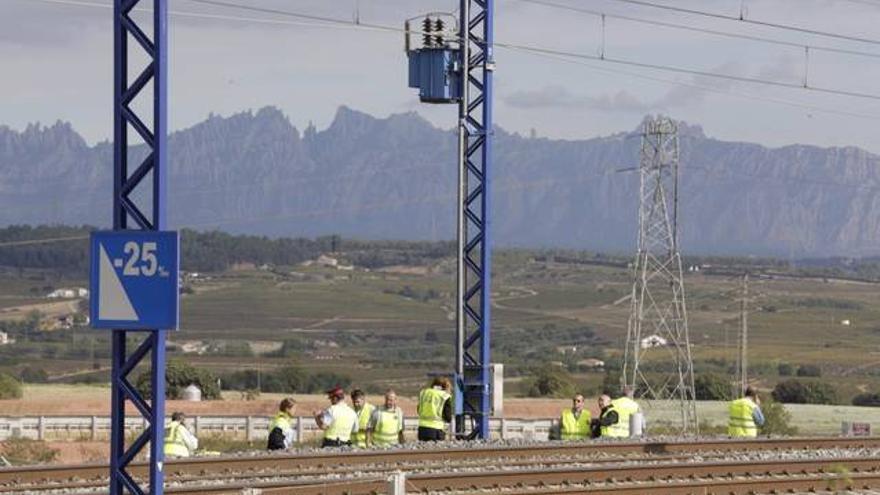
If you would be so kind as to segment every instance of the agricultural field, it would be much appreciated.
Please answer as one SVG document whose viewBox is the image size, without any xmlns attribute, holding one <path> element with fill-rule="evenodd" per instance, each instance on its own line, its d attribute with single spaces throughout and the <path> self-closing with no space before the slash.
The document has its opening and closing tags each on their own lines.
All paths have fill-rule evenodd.
<svg viewBox="0 0 880 495">
<path fill-rule="evenodd" d="M 313 374 L 350 378 L 351 383 L 376 391 L 389 384 L 412 393 L 430 372 L 448 370 L 452 361 L 454 264 L 448 257 L 423 264 L 345 269 L 319 265 L 249 266 L 185 277 L 180 331 L 171 335 L 170 356 L 219 374 L 241 369 L 265 374 L 293 366 Z M 511 396 L 528 394 L 535 369 L 557 369 L 567 374 L 576 388 L 592 393 L 602 388 L 606 369 L 620 366 L 630 307 L 631 274 L 625 267 L 585 262 L 561 262 L 535 252 L 503 249 L 494 255 L 493 318 L 494 360 L 505 363 L 506 391 Z M 821 376 L 805 378 L 833 384 L 843 405 L 855 394 L 880 391 L 880 310 L 877 283 L 756 273 L 751 280 L 748 306 L 750 370 L 753 384 L 767 391 L 799 366 L 817 365 Z M 740 277 L 690 272 L 685 275 L 692 348 L 696 372 L 731 376 L 735 364 L 740 311 Z M 105 333 L 84 328 L 35 333 L 4 349 L 1 368 L 18 375 L 25 366 L 46 370 L 51 382 L 106 381 L 109 349 Z M 45 287 L 84 285 L 83 279 L 53 279 L 51 272 L 5 271 L 0 274 L 0 314 L 26 316 L 15 309 L 48 302 L 38 296 Z M 584 365 L 589 358 L 606 362 L 605 369 Z"/>
</svg>

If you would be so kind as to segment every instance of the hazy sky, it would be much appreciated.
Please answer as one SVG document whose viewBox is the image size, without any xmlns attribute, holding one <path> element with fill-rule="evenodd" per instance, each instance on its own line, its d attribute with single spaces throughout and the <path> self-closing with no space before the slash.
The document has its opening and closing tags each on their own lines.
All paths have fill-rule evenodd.
<svg viewBox="0 0 880 495">
<path fill-rule="evenodd" d="M 341 103 L 378 116 L 416 110 L 441 127 L 453 126 L 456 107 L 422 105 L 407 86 L 402 34 L 307 25 L 290 18 L 204 6 L 188 0 L 169 0 L 171 10 L 227 16 L 284 20 L 295 25 L 173 16 L 171 22 L 171 123 L 174 130 L 203 120 L 211 112 L 224 115 L 267 105 L 278 105 L 301 130 L 310 121 L 325 128 Z M 708 135 L 727 140 L 753 141 L 772 146 L 799 143 L 833 146 L 856 145 L 879 153 L 880 101 L 831 95 L 585 61 L 574 63 L 498 48 L 496 123 L 509 130 L 561 138 L 582 138 L 635 129 L 644 114 L 661 112 L 703 126 Z M 112 24 L 109 9 L 36 0 L 0 0 L 0 95 L 0 123 L 20 129 L 30 122 L 70 121 L 92 144 L 111 135 Z M 777 46 L 607 18 L 605 52 L 609 57 L 799 84 L 804 79 L 804 48 Z M 808 78 L 811 85 L 880 95 L 880 44 L 859 43 L 665 11 L 609 0 L 551 0 L 559 3 L 616 14 L 809 44 L 875 53 L 875 58 L 811 51 Z M 596 55 L 602 45 L 599 17 L 510 0 L 497 0 L 496 40 Z M 880 0 L 745 0 L 747 18 L 879 39 Z M 358 3 L 361 21 L 401 26 L 404 19 L 429 11 L 457 9 L 458 0 L 233 0 L 243 4 L 352 19 Z M 739 16 L 741 0 L 651 0 L 656 2 Z M 110 0 L 57 0 L 62 2 L 110 5 Z M 840 116 L 825 109 L 857 114 Z M 815 107 L 809 110 L 780 101 Z"/>
</svg>

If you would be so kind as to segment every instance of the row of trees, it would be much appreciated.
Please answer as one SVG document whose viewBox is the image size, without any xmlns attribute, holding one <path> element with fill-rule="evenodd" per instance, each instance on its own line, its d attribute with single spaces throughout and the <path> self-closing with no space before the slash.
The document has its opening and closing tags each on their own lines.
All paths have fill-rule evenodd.
<svg viewBox="0 0 880 495">
<path fill-rule="evenodd" d="M 451 242 L 377 241 L 346 240 L 334 235 L 314 238 L 281 238 L 273 239 L 263 236 L 234 235 L 218 231 L 201 232 L 185 229 L 181 231 L 181 260 L 183 269 L 189 271 L 222 271 L 238 263 L 293 265 L 327 252 L 345 252 L 346 258 L 358 265 L 374 268 L 398 264 L 422 264 L 426 261 L 454 255 L 455 244 Z M 89 259 L 88 235 L 96 228 L 88 226 L 75 227 L 61 226 L 10 226 L 0 230 L 0 265 L 17 267 L 21 270 L 28 268 L 53 270 L 62 275 L 83 277 L 87 274 Z"/>
<path fill-rule="evenodd" d="M 262 371 L 251 369 L 231 371 L 218 375 L 204 369 L 197 368 L 183 361 L 171 360 L 166 367 L 166 398 L 178 398 L 184 389 L 192 384 L 200 387 L 203 400 L 221 400 L 221 389 L 264 392 L 271 393 L 319 393 L 336 386 L 348 387 L 353 382 L 349 376 L 330 372 L 311 373 L 295 366 L 289 366 L 271 371 Z M 135 386 L 146 398 L 151 396 L 149 371 L 137 376 Z"/>
</svg>

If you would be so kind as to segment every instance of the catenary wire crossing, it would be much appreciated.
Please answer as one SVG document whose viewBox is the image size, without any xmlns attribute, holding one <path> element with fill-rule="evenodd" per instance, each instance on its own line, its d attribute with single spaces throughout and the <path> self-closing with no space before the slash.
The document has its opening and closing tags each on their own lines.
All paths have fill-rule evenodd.
<svg viewBox="0 0 880 495">
<path fill-rule="evenodd" d="M 824 37 L 856 42 L 880 45 L 880 39 L 869 38 L 811 29 L 792 25 L 777 23 L 746 18 L 744 15 L 734 16 L 695 9 L 674 6 L 656 3 L 644 0 L 612 0 L 617 2 L 694 15 L 706 17 L 740 22 L 777 29 Z"/>
<path fill-rule="evenodd" d="M 796 89 L 832 95 L 880 101 L 880 94 L 851 91 L 815 86 L 804 83 L 793 83 L 753 77 L 733 75 L 660 64 L 656 64 L 589 54 L 511 43 L 495 41 L 495 47 L 531 52 L 537 54 L 560 56 L 659 71 L 720 79 L 790 89 Z M 308 14 L 278 9 L 271 9 L 218 0 L 188 0 L 196 3 L 310 20 L 316 22 L 313 26 L 335 25 L 349 28 L 400 33 L 407 33 L 405 29 L 384 25 Z M 106 8 L 108 5 L 77 0 L 36 0 L 40 2 Z M 200 17 L 201 13 L 176 11 L 171 14 Z M 409 30 L 410 33 L 420 34 L 419 30 Z M 257 20 L 257 22 L 273 22 L 270 20 Z M 249 22 L 252 19 L 235 19 Z M 232 20 L 231 16 L 223 18 L 227 20 Z M 211 18 L 212 14 L 207 14 L 206 18 Z M 452 37 L 451 42 L 458 38 Z"/>
<path fill-rule="evenodd" d="M 511 1 L 536 5 L 562 10 L 581 13 L 598 17 L 623 20 L 633 22 L 723 37 L 746 40 L 813 51 L 820 51 L 872 58 L 880 58 L 880 53 L 870 52 L 788 41 L 746 34 L 716 30 L 663 21 L 642 18 L 619 14 L 615 14 L 546 0 L 507 0 Z"/>
</svg>

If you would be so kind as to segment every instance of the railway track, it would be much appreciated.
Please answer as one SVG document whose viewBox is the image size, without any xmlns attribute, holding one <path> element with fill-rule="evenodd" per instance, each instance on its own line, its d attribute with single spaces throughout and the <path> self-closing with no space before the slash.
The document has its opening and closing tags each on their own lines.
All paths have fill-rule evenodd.
<svg viewBox="0 0 880 495">
<path fill-rule="evenodd" d="M 383 493 L 390 473 L 401 468 L 409 472 L 408 489 L 420 493 L 467 493 L 476 490 L 504 490 L 507 495 L 522 490 L 535 493 L 599 493 L 645 493 L 624 491 L 628 488 L 646 490 L 656 483 L 667 493 L 741 493 L 728 487 L 738 484 L 761 483 L 765 486 L 796 479 L 803 483 L 854 482 L 880 487 L 880 457 L 872 454 L 880 450 L 880 437 L 860 438 L 800 438 L 745 440 L 703 440 L 691 442 L 625 442 L 563 443 L 465 448 L 444 444 L 435 449 L 405 449 L 386 451 L 325 452 L 174 460 L 165 465 L 169 493 L 216 494 L 257 490 L 261 493 L 322 495 Z M 105 493 L 107 468 L 100 465 L 0 468 L 0 494 L 37 493 Z M 792 457 L 817 450 L 848 449 L 847 457 L 797 459 Z M 760 453 L 781 458 L 731 461 L 724 457 Z M 138 464 L 130 470 L 135 477 L 144 477 L 147 465 Z M 858 449 L 873 451 L 867 458 Z M 689 490 L 701 483 L 702 489 Z"/>
</svg>

